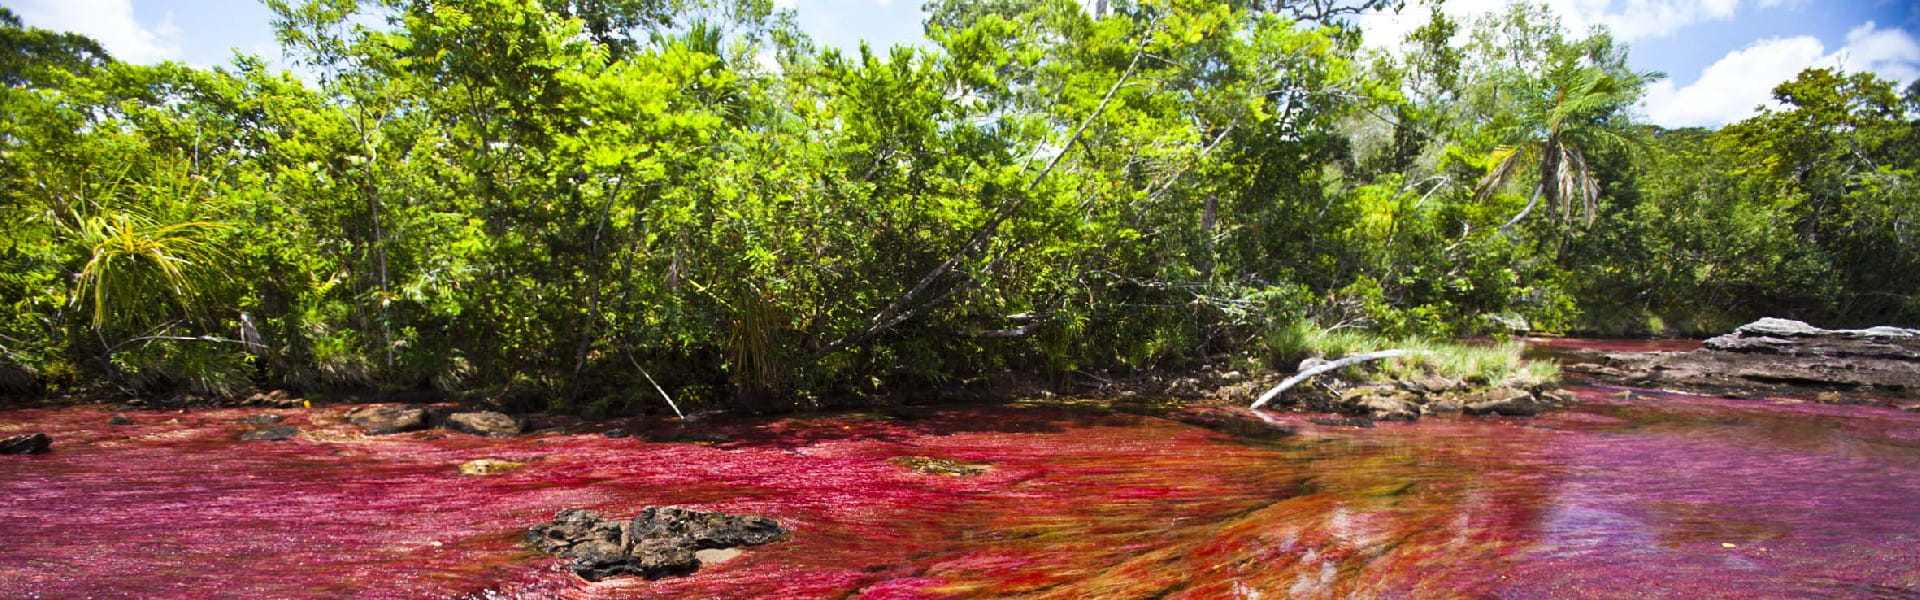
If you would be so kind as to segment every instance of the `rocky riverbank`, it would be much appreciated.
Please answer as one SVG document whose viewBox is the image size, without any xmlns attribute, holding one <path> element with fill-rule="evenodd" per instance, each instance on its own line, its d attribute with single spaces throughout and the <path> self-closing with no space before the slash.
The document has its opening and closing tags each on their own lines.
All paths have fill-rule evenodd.
<svg viewBox="0 0 1920 600">
<path fill-rule="evenodd" d="M 1569 364 L 1567 369 L 1611 383 L 1643 387 L 1676 388 L 1689 391 L 1731 395 L 1805 395 L 1822 400 L 1853 402 L 1901 402 L 1920 399 L 1920 330 L 1886 326 L 1849 330 L 1827 330 L 1794 320 L 1767 318 L 1739 327 L 1734 332 L 1707 340 L 1700 349 L 1687 352 L 1600 352 L 1593 362 Z"/>
</svg>

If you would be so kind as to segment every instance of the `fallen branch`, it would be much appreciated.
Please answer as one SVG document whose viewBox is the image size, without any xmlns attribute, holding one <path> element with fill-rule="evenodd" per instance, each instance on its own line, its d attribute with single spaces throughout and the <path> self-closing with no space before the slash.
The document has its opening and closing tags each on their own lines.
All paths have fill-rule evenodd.
<svg viewBox="0 0 1920 600">
<path fill-rule="evenodd" d="M 644 367 L 642 367 L 629 351 L 627 354 L 630 362 L 634 365 L 661 396 L 675 413 L 680 418 L 684 421 L 686 417 L 666 391 L 655 381 Z"/>
<path fill-rule="evenodd" d="M 1416 352 L 1403 349 L 1391 349 L 1380 351 L 1360 354 L 1321 364 L 1304 370 L 1285 380 L 1264 394 L 1249 406 L 1251 410 L 1260 408 L 1288 389 L 1314 376 L 1358 363 L 1407 355 Z"/>
</svg>

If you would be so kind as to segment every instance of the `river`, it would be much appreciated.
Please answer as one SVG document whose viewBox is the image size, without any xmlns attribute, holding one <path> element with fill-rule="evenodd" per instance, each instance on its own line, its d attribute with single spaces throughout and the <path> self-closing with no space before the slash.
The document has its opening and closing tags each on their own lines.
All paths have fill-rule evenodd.
<svg viewBox="0 0 1920 600">
<path fill-rule="evenodd" d="M 949 407 L 725 422 L 640 438 L 608 438 L 593 430 L 490 439 L 437 431 L 367 437 L 344 422 L 342 407 L 124 413 L 136 423 L 111 426 L 104 406 L 0 411 L 0 435 L 43 430 L 56 440 L 49 455 L 0 457 L 0 598 L 354 598 L 929 597 L 1166 598 L 1591 598 L 1920 597 L 1920 414 L 1879 407 L 1714 398 L 1620 388 L 1573 387 L 1582 405 L 1530 419 L 1461 417 L 1363 428 L 1315 425 L 1300 415 L 1277 416 L 1272 436 L 1228 433 L 1157 416 L 1045 406 Z M 795 530 L 791 540 L 753 549 L 688 577 L 587 583 L 518 543 L 525 528 L 571 506 L 622 516 L 665 503 L 775 517 Z M 991 465 L 989 472 L 969 477 L 917 473 L 889 460 L 903 455 L 940 457 Z M 240 418 L 276 413 L 305 433 L 285 442 L 242 442 Z M 457 464 L 480 458 L 526 461 L 521 469 L 480 478 L 458 475 Z"/>
</svg>

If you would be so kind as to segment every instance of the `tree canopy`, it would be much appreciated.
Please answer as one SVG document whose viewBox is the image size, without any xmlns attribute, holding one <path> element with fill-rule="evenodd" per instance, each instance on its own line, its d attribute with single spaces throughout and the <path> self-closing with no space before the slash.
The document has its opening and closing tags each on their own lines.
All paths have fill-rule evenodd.
<svg viewBox="0 0 1920 600">
<path fill-rule="evenodd" d="M 1915 170 L 1920 157 L 1920 85 L 1816 68 L 1777 89 L 1782 107 L 1719 130 L 1662 130 L 1637 121 L 1633 108 L 1655 75 L 1627 69 L 1626 48 L 1602 31 L 1570 34 L 1544 10 L 1524 4 L 1472 24 L 1435 12 L 1398 53 L 1369 51 L 1346 17 L 1400 2 L 1219 2 L 1206 0 L 929 2 L 928 45 L 844 50 L 816 45 L 773 3 L 694 0 L 270 0 L 280 41 L 312 82 L 245 55 L 215 68 L 119 63 L 88 38 L 30 28 L 1 8 L 0 221 L 0 388 L 12 393 L 234 393 L 255 386 L 460 392 L 590 412 L 652 410 L 655 379 L 684 403 L 788 410 L 903 393 L 1011 369 L 1043 374 L 1176 367 L 1222 354 L 1269 362 L 1276 335 L 1298 321 L 1433 336 L 1511 333 L 1518 321 L 1545 331 L 1696 333 L 1767 314 L 1853 324 L 1920 321 Z"/>
</svg>

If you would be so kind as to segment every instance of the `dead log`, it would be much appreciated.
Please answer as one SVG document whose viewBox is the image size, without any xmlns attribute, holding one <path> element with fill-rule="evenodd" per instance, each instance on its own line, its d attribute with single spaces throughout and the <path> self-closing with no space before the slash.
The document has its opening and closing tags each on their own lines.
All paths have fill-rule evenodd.
<svg viewBox="0 0 1920 600">
<path fill-rule="evenodd" d="M 1392 349 L 1354 355 L 1308 368 L 1283 381 L 1278 385 L 1268 391 L 1250 405 L 1250 409 L 1260 408 L 1288 389 L 1314 376 L 1359 363 L 1408 355 L 1416 352 L 1403 349 Z"/>
</svg>

